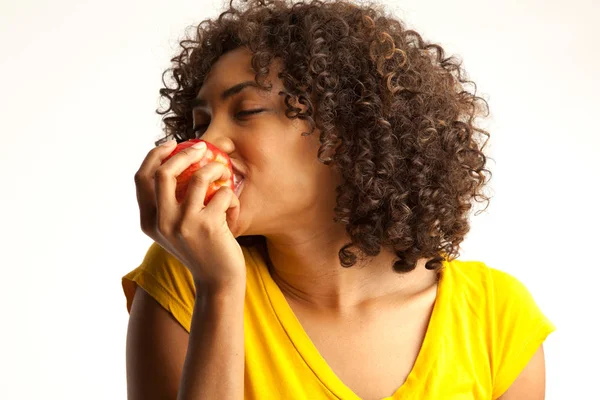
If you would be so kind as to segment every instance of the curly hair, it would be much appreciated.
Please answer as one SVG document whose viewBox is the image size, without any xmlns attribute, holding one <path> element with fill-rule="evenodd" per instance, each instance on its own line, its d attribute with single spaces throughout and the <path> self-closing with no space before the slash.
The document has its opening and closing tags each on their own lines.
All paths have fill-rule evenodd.
<svg viewBox="0 0 600 400">
<path fill-rule="evenodd" d="M 460 244 L 470 229 L 468 214 L 474 200 L 490 201 L 483 192 L 487 160 L 483 150 L 489 138 L 489 133 L 475 126 L 474 119 L 489 112 L 487 101 L 475 95 L 477 85 L 468 80 L 460 62 L 453 57 L 446 58 L 443 47 L 423 40 L 415 30 L 408 30 L 404 23 L 386 14 L 380 4 L 354 5 L 350 1 L 330 1 L 290 2 L 288 0 L 243 0 L 239 9 L 230 4 L 216 20 L 206 19 L 195 26 L 194 36 L 188 34 L 178 43 L 183 50 L 171 60 L 173 66 L 162 73 L 164 87 L 160 89 L 161 100 L 168 99 L 168 109 L 155 111 L 163 117 L 165 137 L 156 142 L 157 145 L 171 138 L 181 142 L 197 137 L 192 130 L 191 104 L 203 83 L 208 70 L 223 53 L 244 45 L 251 51 L 256 83 L 262 87 L 274 57 L 282 60 L 283 70 L 278 76 L 286 90 L 278 94 L 285 96 L 286 116 L 308 121 L 311 130 L 301 135 L 313 134 L 315 127 L 320 130 L 319 162 L 338 166 L 344 181 L 336 190 L 335 223 L 343 223 L 352 242 L 345 244 L 338 253 L 342 267 L 350 267 L 358 260 L 352 248 L 370 256 L 378 255 L 382 246 L 390 247 L 398 258 L 392 267 L 397 272 L 413 271 L 419 258 L 430 258 L 425 268 L 439 272 L 443 260 L 458 259 Z M 256 245 L 264 236 L 242 236 L 237 239 L 241 245 Z M 171 88 L 165 83 L 165 74 L 170 73 L 176 87 Z M 474 94 L 465 89 L 467 82 L 475 87 Z M 304 112 L 293 104 L 301 104 L 307 107 Z"/>
</svg>

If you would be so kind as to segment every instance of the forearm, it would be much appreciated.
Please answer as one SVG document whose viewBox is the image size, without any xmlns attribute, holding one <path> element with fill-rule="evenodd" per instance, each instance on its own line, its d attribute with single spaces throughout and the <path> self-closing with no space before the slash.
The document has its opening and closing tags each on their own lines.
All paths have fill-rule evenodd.
<svg viewBox="0 0 600 400">
<path fill-rule="evenodd" d="M 245 284 L 240 284 L 224 290 L 207 290 L 197 287 L 197 296 L 192 317 L 189 341 L 178 394 L 178 400 L 207 399 L 244 399 L 244 310 Z"/>
</svg>

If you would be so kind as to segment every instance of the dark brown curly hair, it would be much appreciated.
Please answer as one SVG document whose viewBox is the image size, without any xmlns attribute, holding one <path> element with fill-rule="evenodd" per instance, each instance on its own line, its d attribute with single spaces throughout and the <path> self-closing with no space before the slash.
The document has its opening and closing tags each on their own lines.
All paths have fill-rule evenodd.
<svg viewBox="0 0 600 400">
<path fill-rule="evenodd" d="M 483 150 L 490 135 L 473 124 L 476 118 L 489 112 L 487 102 L 476 95 L 476 85 L 467 79 L 460 61 L 446 55 L 440 45 L 424 41 L 419 34 L 385 12 L 380 4 L 357 5 L 347 1 L 314 1 L 293 3 L 280 0 L 243 0 L 238 10 L 231 0 L 228 9 L 215 20 L 208 19 L 193 27 L 195 32 L 179 42 L 183 50 L 172 60 L 174 66 L 164 72 L 160 95 L 168 100 L 168 109 L 155 111 L 162 116 L 166 135 L 156 145 L 174 137 L 179 143 L 193 138 L 191 105 L 212 65 L 225 52 L 244 45 L 251 51 L 256 83 L 263 87 L 271 63 L 275 57 L 282 59 L 283 72 L 278 75 L 283 81 L 287 117 L 307 120 L 312 130 L 301 135 L 313 134 L 315 127 L 321 131 L 318 159 L 326 165 L 337 165 L 343 176 L 343 183 L 338 187 L 334 221 L 345 225 L 351 240 L 340 249 L 339 258 L 344 267 L 355 265 L 357 257 L 350 248 L 358 248 L 363 255 L 376 256 L 383 245 L 393 249 L 398 258 L 393 265 L 395 272 L 413 271 L 419 258 L 430 258 L 425 267 L 439 272 L 443 260 L 458 259 L 460 245 L 470 228 L 468 214 L 474 200 L 490 201 L 482 192 L 485 184 L 486 160 Z M 239 243 L 247 246 L 265 242 L 262 236 L 238 237 Z M 176 85 L 170 89 L 164 78 L 169 72 Z M 475 89 L 471 94 L 465 87 L 466 83 L 472 83 Z M 306 105 L 304 113 L 293 104 Z M 483 134 L 488 138 L 480 143 Z"/>
</svg>

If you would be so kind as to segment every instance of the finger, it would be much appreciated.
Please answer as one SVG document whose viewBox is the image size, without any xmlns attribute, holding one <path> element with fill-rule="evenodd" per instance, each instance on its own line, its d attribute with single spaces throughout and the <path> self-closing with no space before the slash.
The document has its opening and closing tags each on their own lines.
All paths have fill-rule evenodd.
<svg viewBox="0 0 600 400">
<path fill-rule="evenodd" d="M 207 218 L 216 221 L 226 223 L 231 231 L 235 234 L 235 232 L 240 211 L 240 203 L 238 198 L 230 187 L 221 187 L 208 204 L 203 211 L 203 212 L 207 214 Z"/>
<path fill-rule="evenodd" d="M 231 176 L 229 169 L 219 162 L 210 162 L 192 175 L 182 207 L 184 216 L 197 214 L 201 210 L 205 208 L 204 202 L 210 185 L 217 181 L 224 180 L 229 180 Z"/>
<path fill-rule="evenodd" d="M 228 226 L 234 237 L 239 237 L 238 226 L 238 220 L 241 210 L 241 204 L 239 199 L 233 190 L 231 193 L 231 197 L 229 207 L 226 212 L 226 217 Z"/>
<path fill-rule="evenodd" d="M 197 163 L 202 167 L 202 160 L 206 151 L 206 147 L 200 148 L 192 146 L 181 150 L 157 169 L 155 176 L 157 210 L 159 219 L 163 216 L 168 217 L 169 213 L 167 210 L 174 210 L 178 208 L 178 204 L 176 196 L 177 177 L 192 164 Z"/>
<path fill-rule="evenodd" d="M 143 231 L 148 234 L 153 230 L 156 225 L 156 208 L 155 185 L 154 179 L 156 170 L 160 165 L 162 160 L 168 156 L 175 147 L 176 141 L 167 141 L 162 145 L 156 147 L 148 152 L 141 165 L 134 177 L 136 189 L 136 195 L 140 213 L 140 224 Z"/>
</svg>

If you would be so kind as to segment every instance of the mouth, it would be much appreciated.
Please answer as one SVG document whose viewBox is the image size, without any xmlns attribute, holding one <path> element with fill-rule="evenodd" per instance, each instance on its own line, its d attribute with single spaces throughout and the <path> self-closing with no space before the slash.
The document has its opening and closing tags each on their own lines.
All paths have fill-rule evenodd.
<svg viewBox="0 0 600 400">
<path fill-rule="evenodd" d="M 244 171 L 238 163 L 237 159 L 231 158 L 231 166 L 234 174 L 233 178 L 234 188 L 234 192 L 238 198 L 240 194 L 243 189 L 245 177 L 246 175 Z"/>
<path fill-rule="evenodd" d="M 234 191 L 235 195 L 239 198 L 239 196 L 243 188 L 245 178 L 236 171 L 234 174 Z"/>
</svg>

